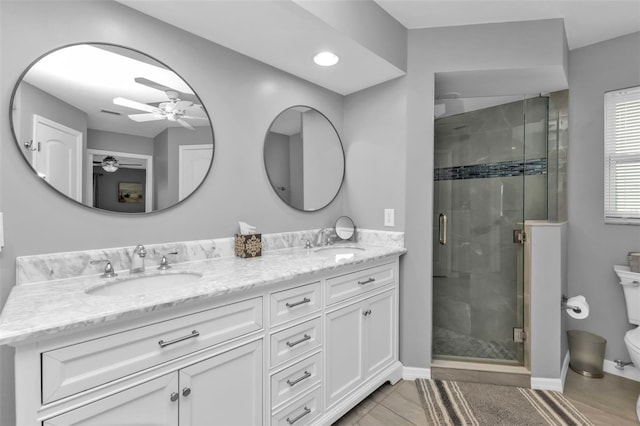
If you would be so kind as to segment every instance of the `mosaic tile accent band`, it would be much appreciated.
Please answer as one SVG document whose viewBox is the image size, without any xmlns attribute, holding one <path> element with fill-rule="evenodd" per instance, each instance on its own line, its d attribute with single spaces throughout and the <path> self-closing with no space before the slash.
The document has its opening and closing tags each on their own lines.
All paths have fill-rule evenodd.
<svg viewBox="0 0 640 426">
<path fill-rule="evenodd" d="M 449 180 L 474 179 L 485 178 L 508 177 L 527 175 L 538 175 L 547 173 L 547 158 L 537 158 L 539 159 L 519 160 L 459 166 L 439 168 L 434 170 L 434 181 Z"/>
</svg>

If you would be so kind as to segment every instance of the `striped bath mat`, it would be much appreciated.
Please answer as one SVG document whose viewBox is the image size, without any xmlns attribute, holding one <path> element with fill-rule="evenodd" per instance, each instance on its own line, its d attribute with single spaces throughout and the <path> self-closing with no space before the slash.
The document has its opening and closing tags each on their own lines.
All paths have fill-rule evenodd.
<svg viewBox="0 0 640 426">
<path fill-rule="evenodd" d="M 479 426 L 492 425 L 593 425 L 590 421 L 583 415 L 559 392 L 535 390 L 513 387 L 450 381 L 417 379 L 416 383 L 422 404 L 428 420 L 427 424 L 440 425 L 475 425 Z"/>
</svg>

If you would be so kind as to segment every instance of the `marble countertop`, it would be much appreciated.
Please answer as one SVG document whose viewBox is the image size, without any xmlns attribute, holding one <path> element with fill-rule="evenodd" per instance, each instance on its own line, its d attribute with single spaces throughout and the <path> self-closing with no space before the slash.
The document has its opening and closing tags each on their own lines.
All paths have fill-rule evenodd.
<svg viewBox="0 0 640 426">
<path fill-rule="evenodd" d="M 319 251 L 299 247 L 268 251 L 260 257 L 245 259 L 234 257 L 226 257 L 174 264 L 170 270 L 163 272 L 156 270 L 155 265 L 147 267 L 146 275 L 168 274 L 182 272 L 190 272 L 203 275 L 199 280 L 167 290 L 132 296 L 106 296 L 87 294 L 87 290 L 127 278 L 129 272 L 119 273 L 119 277 L 104 279 L 96 275 L 14 286 L 0 316 L 0 345 L 25 342 L 64 331 L 83 328 L 115 320 L 184 305 L 198 301 L 278 283 L 286 280 L 306 277 L 313 274 L 398 256 L 406 252 L 405 248 L 394 246 L 381 246 L 359 243 L 364 250 L 354 250 L 353 256 L 338 256 L 328 251 Z"/>
</svg>

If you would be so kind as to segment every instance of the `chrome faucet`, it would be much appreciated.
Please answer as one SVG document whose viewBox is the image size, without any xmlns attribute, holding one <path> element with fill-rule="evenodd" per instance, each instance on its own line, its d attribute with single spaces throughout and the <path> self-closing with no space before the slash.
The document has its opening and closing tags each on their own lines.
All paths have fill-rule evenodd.
<svg viewBox="0 0 640 426">
<path fill-rule="evenodd" d="M 136 273 L 145 272 L 145 266 L 144 259 L 147 253 L 145 247 L 141 244 L 136 246 L 131 256 L 130 274 Z"/>
<path fill-rule="evenodd" d="M 157 268 L 159 270 L 166 270 L 171 268 L 171 265 L 169 265 L 166 255 L 177 255 L 179 251 L 175 250 L 177 251 L 169 252 L 167 253 L 162 256 L 160 264 Z"/>
<path fill-rule="evenodd" d="M 89 264 L 93 265 L 105 263 L 104 273 L 100 275 L 100 278 L 110 278 L 115 277 L 118 275 L 114 270 L 111 261 L 108 259 L 101 259 L 97 260 L 91 260 Z"/>
</svg>

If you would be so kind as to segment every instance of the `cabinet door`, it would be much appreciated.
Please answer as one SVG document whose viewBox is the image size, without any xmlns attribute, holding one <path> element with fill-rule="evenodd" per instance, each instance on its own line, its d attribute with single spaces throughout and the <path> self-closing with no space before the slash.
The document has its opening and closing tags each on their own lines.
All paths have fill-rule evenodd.
<svg viewBox="0 0 640 426">
<path fill-rule="evenodd" d="M 126 426 L 137 425 L 154 426 L 167 425 L 178 426 L 178 404 L 176 392 L 178 388 L 178 373 L 172 373 L 144 383 L 100 400 L 86 405 L 51 419 L 44 422 L 44 426 Z"/>
<path fill-rule="evenodd" d="M 180 370 L 179 386 L 180 398 L 180 426 L 259 425 L 263 423 L 263 381 L 263 368 L 262 339 L 228 351 Z"/>
<path fill-rule="evenodd" d="M 394 291 L 392 290 L 370 298 L 365 301 L 365 311 L 367 314 L 364 320 L 364 327 L 365 331 L 364 336 L 365 377 L 368 377 L 387 365 L 394 359 L 395 336 Z"/>
<path fill-rule="evenodd" d="M 361 302 L 337 310 L 327 314 L 325 323 L 326 329 L 326 394 L 327 408 L 349 392 L 363 380 L 362 351 L 363 303 Z"/>
</svg>

